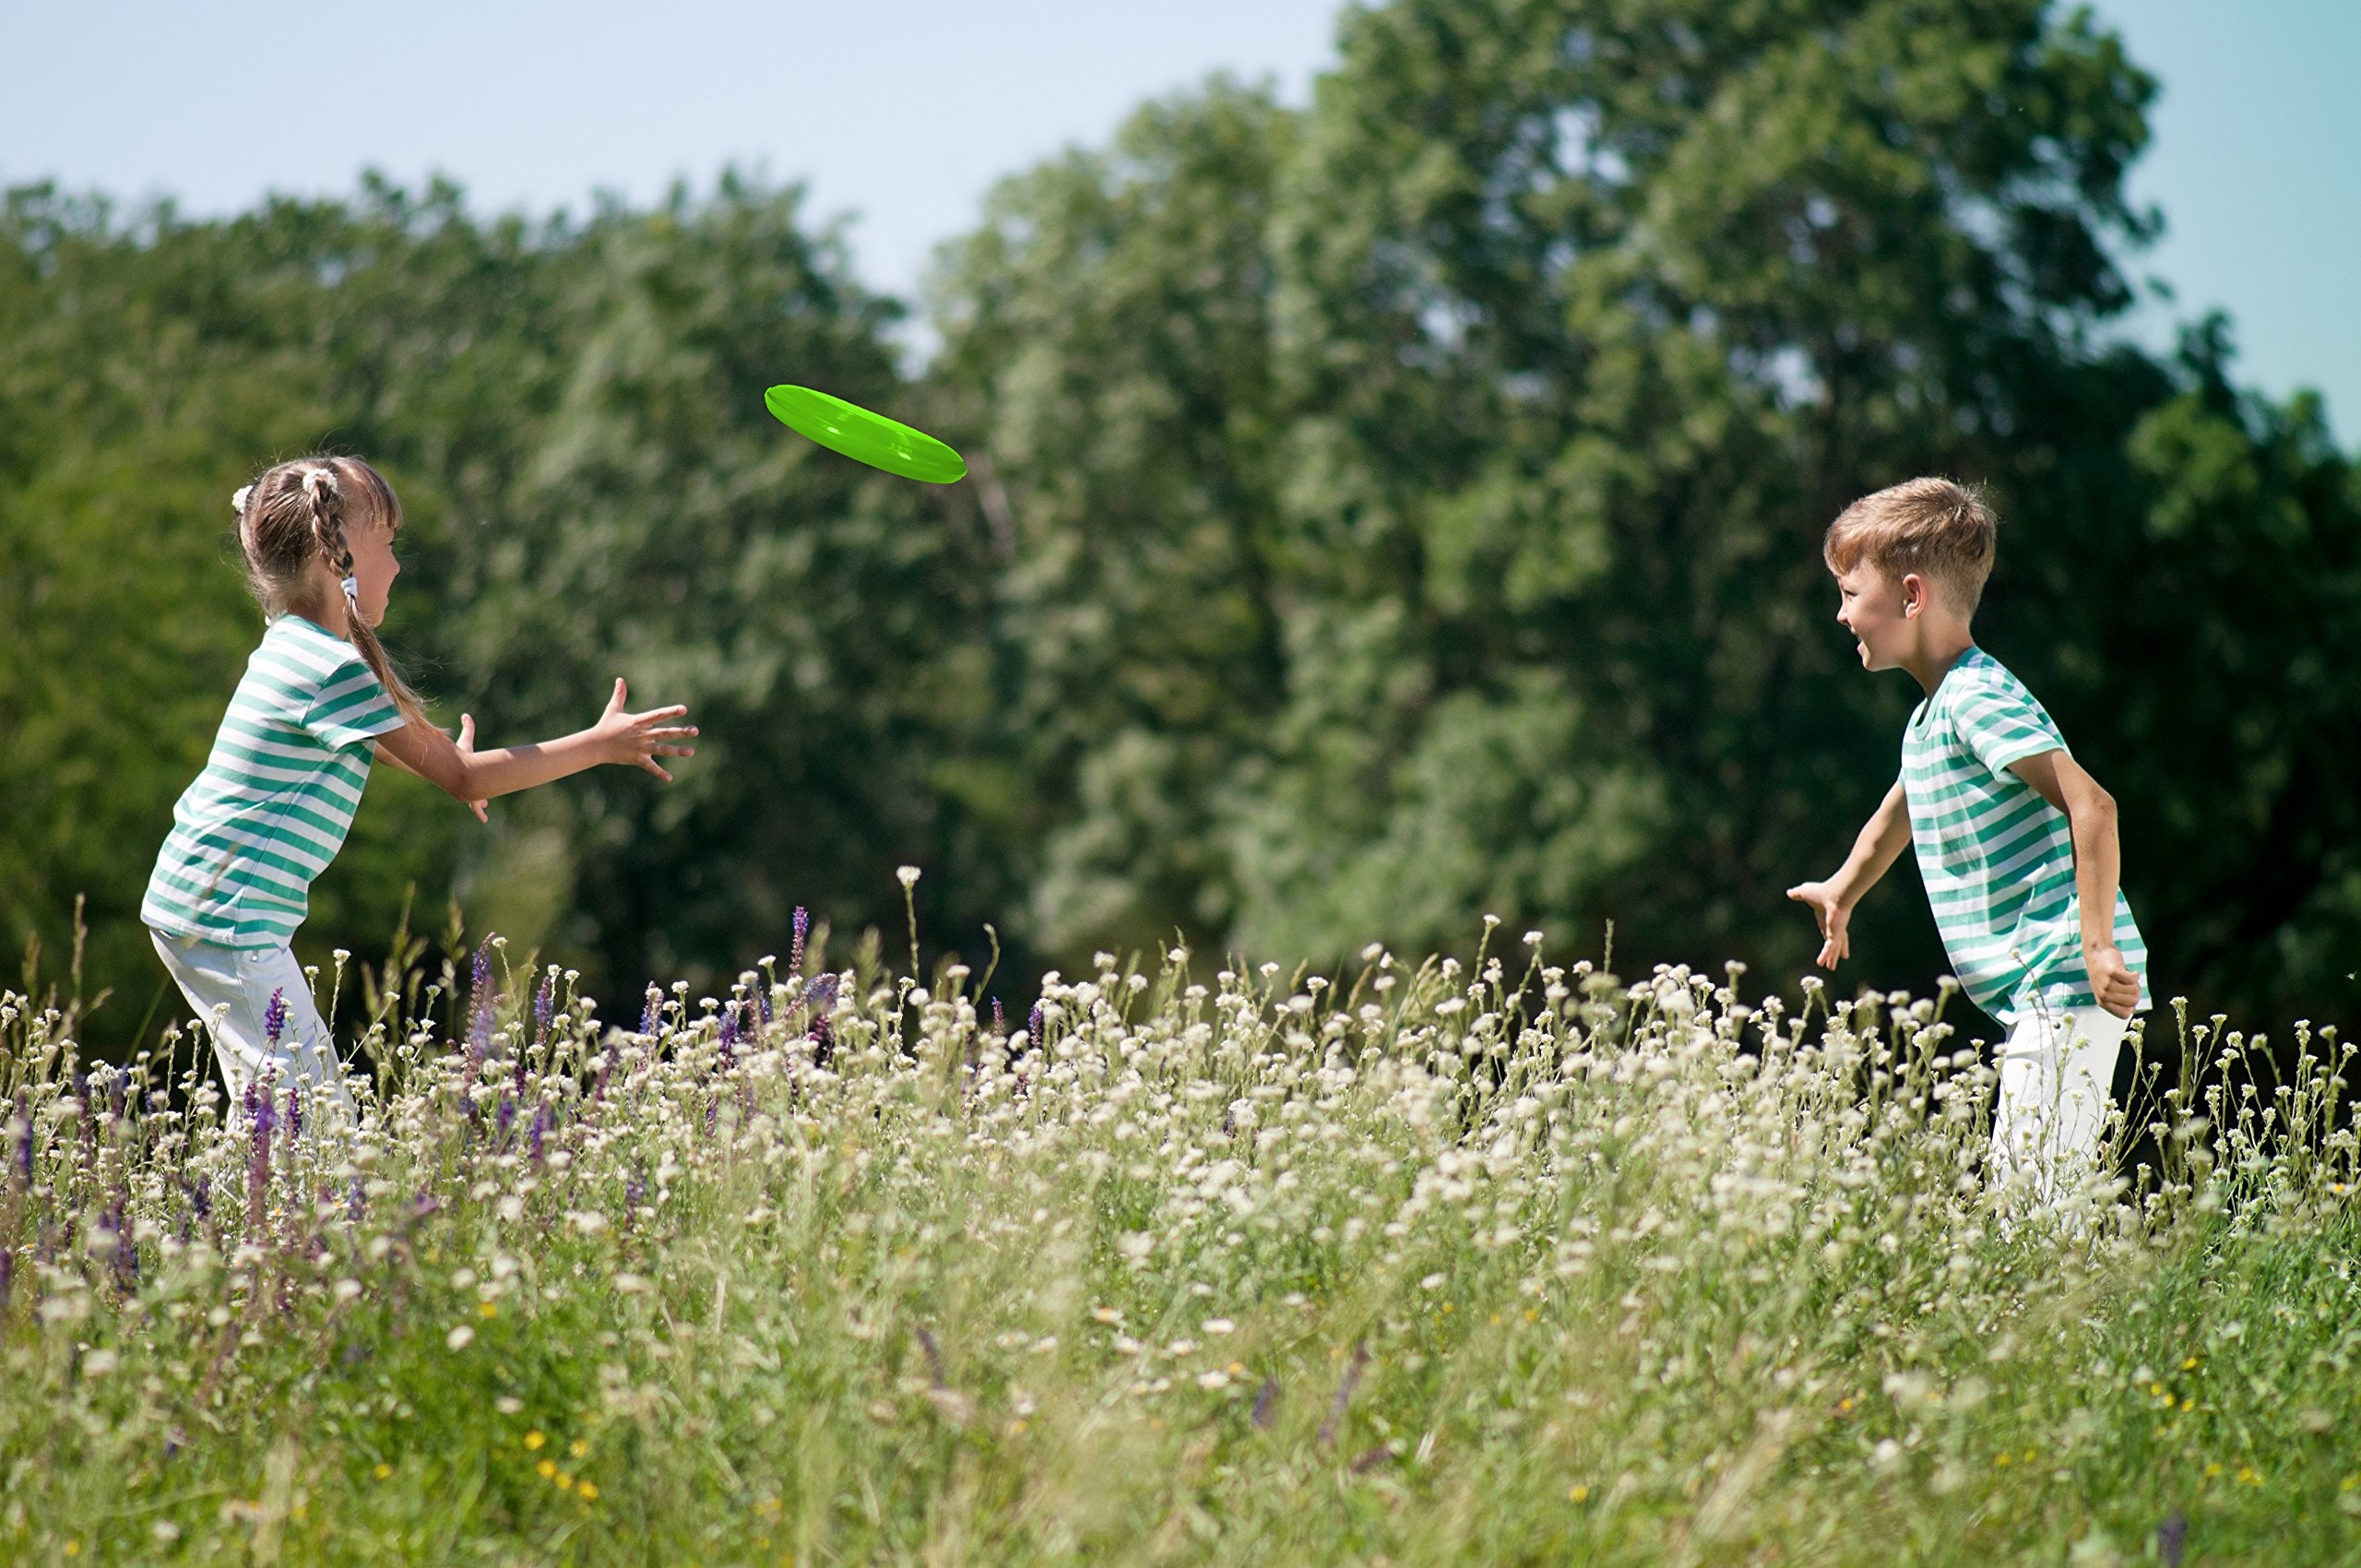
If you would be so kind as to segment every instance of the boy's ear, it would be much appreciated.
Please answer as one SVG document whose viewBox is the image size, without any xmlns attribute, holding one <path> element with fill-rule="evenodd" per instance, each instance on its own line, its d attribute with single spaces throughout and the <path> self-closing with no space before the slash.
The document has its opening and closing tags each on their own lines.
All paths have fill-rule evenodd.
<svg viewBox="0 0 2361 1568">
<path fill-rule="evenodd" d="M 1914 617 L 1922 612 L 1928 600 L 1928 589 L 1925 579 L 1916 573 L 1904 575 L 1900 584 L 1903 612 L 1905 618 Z"/>
</svg>

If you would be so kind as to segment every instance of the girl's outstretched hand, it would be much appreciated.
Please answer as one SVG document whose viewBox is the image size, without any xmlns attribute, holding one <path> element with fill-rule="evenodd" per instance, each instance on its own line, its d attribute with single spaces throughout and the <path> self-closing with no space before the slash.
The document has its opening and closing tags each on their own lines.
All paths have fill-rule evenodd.
<svg viewBox="0 0 2361 1568">
<path fill-rule="evenodd" d="M 688 709 L 682 704 L 635 714 L 625 711 L 627 690 L 625 680 L 618 676 L 610 702 L 593 731 L 608 762 L 639 766 L 669 783 L 673 777 L 654 759 L 659 756 L 694 756 L 694 747 L 677 742 L 694 737 L 698 732 L 695 727 L 670 725 L 665 721 L 683 717 Z"/>
</svg>

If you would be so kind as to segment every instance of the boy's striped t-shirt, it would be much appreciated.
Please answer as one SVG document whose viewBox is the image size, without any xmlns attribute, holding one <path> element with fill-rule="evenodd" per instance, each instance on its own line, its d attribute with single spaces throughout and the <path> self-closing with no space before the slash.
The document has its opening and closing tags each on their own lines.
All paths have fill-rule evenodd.
<svg viewBox="0 0 2361 1568">
<path fill-rule="evenodd" d="M 205 768 L 176 803 L 173 827 L 160 851 L 142 908 L 142 921 L 160 932 L 239 949 L 284 944 L 306 916 L 309 886 L 341 848 L 367 780 L 373 738 L 399 728 L 405 719 L 356 647 L 302 617 L 285 613 L 270 624 L 233 695 Z"/>
<path fill-rule="evenodd" d="M 1991 656 L 1971 647 L 1915 712 L 1904 739 L 1901 780 L 1907 798 L 1916 858 L 1954 972 L 1968 995 L 2006 1027 L 2037 1005 L 2054 1011 L 2096 1004 L 2082 956 L 2079 901 L 2070 818 L 2009 769 L 2018 761 L 2065 746 L 2057 726 L 2022 682 Z M 2114 940 L 2141 985 L 2141 1006 L 2148 1005 L 2147 954 L 2126 899 L 2118 887 L 2113 921 Z"/>
</svg>

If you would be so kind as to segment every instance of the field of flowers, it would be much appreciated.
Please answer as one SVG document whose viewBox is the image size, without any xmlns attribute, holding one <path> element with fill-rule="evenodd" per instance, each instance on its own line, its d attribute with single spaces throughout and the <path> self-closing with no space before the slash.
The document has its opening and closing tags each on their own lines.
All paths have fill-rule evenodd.
<svg viewBox="0 0 2361 1568">
<path fill-rule="evenodd" d="M 0 1558 L 10 1562 L 1647 1563 L 2338 1562 L 2361 1550 L 2361 1301 L 2340 1041 L 2323 1030 L 2284 1082 L 2260 1043 L 2165 1010 L 2151 1019 L 2131 1134 L 2151 1139 L 2122 1196 L 2096 1185 L 2056 1210 L 1980 1182 L 1987 1073 L 1928 1001 L 1749 998 L 1742 978 L 1664 969 L 1635 984 L 1552 959 L 1537 932 L 1466 968 L 1370 951 L 1341 978 L 1168 956 L 1045 981 L 1038 1004 L 1003 1016 L 967 968 L 887 966 L 873 943 L 835 970 L 800 953 L 746 974 L 725 998 L 654 992 L 616 1028 L 555 969 L 510 968 L 497 941 L 429 987 L 398 960 L 364 977 L 374 1024 L 353 1057 L 374 1079 L 355 1130 L 281 1094 L 243 1111 L 219 1103 L 189 1033 L 124 1070 L 80 1060 L 70 1016 L 10 995 L 0 1010 Z"/>
</svg>

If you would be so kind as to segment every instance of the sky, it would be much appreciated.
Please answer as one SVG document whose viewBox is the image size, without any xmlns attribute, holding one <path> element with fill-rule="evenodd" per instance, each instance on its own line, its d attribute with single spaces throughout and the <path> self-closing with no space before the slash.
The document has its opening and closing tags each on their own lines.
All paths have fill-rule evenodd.
<svg viewBox="0 0 2361 1568">
<path fill-rule="evenodd" d="M 479 210 L 583 208 L 597 189 L 648 202 L 679 177 L 705 185 L 726 162 L 808 184 L 816 214 L 849 214 L 856 267 L 874 287 L 912 294 L 937 244 L 974 224 L 990 184 L 1074 143 L 1098 143 L 1140 100 L 1188 87 L 1216 69 L 1274 81 L 1296 103 L 1333 56 L 1334 0 L 898 0 L 889 6 L 787 0 L 671 0 L 668 5 L 434 0 L 363 6 L 327 1 L 0 0 L 0 184 L 45 179 L 132 201 L 167 194 L 192 216 L 235 211 L 267 193 L 348 194 L 364 166 L 409 183 L 439 171 L 463 184 Z M 2168 233 L 2129 269 L 2170 285 L 2174 300 L 2145 303 L 2128 329 L 2161 347 L 2182 322 L 2218 305 L 2234 319 L 2242 379 L 2277 396 L 2316 386 L 2347 445 L 2361 434 L 2361 99 L 2344 79 L 2361 55 L 2361 0 L 2105 0 L 2096 9 L 2163 83 L 2151 149 L 2130 182 L 2135 197 L 2164 208 Z"/>
</svg>

